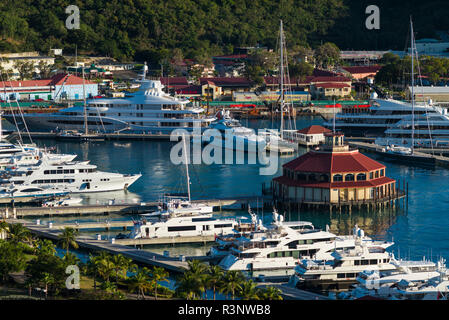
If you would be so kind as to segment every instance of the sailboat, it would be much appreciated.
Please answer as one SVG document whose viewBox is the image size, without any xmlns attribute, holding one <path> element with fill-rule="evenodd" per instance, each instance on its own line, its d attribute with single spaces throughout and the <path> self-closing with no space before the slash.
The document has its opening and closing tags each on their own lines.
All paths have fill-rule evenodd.
<svg viewBox="0 0 449 320">
<path fill-rule="evenodd" d="M 159 207 L 159 211 L 148 213 L 142 214 L 142 216 L 147 217 L 156 217 L 171 216 L 169 217 L 178 216 L 207 214 L 213 212 L 213 207 L 203 203 L 192 202 L 191 199 L 190 181 L 188 163 L 188 159 L 185 136 L 183 135 L 184 152 L 185 160 L 185 164 L 187 187 L 187 198 L 184 196 L 174 195 L 176 196 L 164 196 L 161 207 Z"/>
<path fill-rule="evenodd" d="M 281 116 L 280 118 L 281 122 L 279 131 L 271 129 L 267 129 L 258 133 L 264 136 L 267 143 L 267 147 L 270 148 L 270 145 L 275 141 L 278 147 L 287 148 L 295 150 L 298 150 L 298 142 L 293 140 L 294 134 L 296 130 L 292 128 L 288 130 L 285 130 L 284 125 L 284 112 L 287 104 L 285 101 L 285 95 L 284 82 L 287 77 L 288 79 L 288 59 L 284 53 L 285 49 L 285 37 L 283 29 L 283 22 L 281 19 L 280 24 L 280 108 Z M 287 67 L 287 72 L 284 71 Z M 292 126 L 295 126 L 294 121 Z"/>
</svg>

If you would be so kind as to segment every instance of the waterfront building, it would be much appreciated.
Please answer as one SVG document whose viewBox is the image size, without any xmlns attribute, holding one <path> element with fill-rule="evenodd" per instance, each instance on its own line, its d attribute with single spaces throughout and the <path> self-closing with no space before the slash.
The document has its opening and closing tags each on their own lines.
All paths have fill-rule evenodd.
<svg viewBox="0 0 449 320">
<path fill-rule="evenodd" d="M 386 166 L 362 154 L 356 149 L 352 149 L 344 143 L 344 135 L 340 133 L 325 133 L 325 144 L 319 149 L 311 151 L 283 165 L 283 175 L 272 180 L 274 202 L 282 205 L 291 204 L 299 206 L 303 205 L 324 206 L 331 209 L 335 206 L 341 208 L 342 205 L 371 205 L 384 204 L 404 195 L 396 189 L 396 181 L 386 176 Z"/>
<path fill-rule="evenodd" d="M 34 100 L 38 99 L 51 100 L 79 100 L 83 99 L 83 79 L 74 75 L 68 74 L 60 73 L 55 75 L 51 79 L 35 80 L 11 81 L 0 83 L 0 99 L 5 100 Z M 84 80 L 85 93 L 86 98 L 93 97 L 98 95 L 98 84 L 88 80 Z"/>
<path fill-rule="evenodd" d="M 449 106 L 449 88 L 446 84 L 446 86 L 414 86 L 413 88 L 415 101 L 423 102 L 427 102 L 431 99 L 433 101 L 445 106 Z M 412 93 L 412 88 L 413 87 L 409 86 L 406 92 L 406 99 L 411 100 Z"/>
<path fill-rule="evenodd" d="M 378 71 L 383 67 L 376 65 L 372 66 L 347 66 L 341 67 L 341 72 L 345 75 L 354 79 L 355 80 L 373 81 Z"/>
<path fill-rule="evenodd" d="M 11 79 L 20 79 L 20 72 L 18 67 L 21 63 L 25 63 L 29 64 L 33 66 L 32 72 L 36 74 L 40 74 L 39 64 L 54 65 L 55 61 L 54 57 L 45 56 L 41 55 L 36 51 L 31 52 L 11 53 L 4 53 L 0 54 L 0 67 L 3 70 L 8 71 L 8 74 L 10 74 Z"/>
<path fill-rule="evenodd" d="M 295 134 L 297 137 L 296 141 L 300 144 L 307 146 L 316 146 L 325 142 L 325 136 L 323 136 L 327 133 L 331 133 L 331 130 L 328 129 L 318 125 L 312 125 L 310 126 L 297 131 Z"/>
<path fill-rule="evenodd" d="M 351 94 L 351 86 L 352 82 L 350 78 L 340 76 L 332 77 L 316 77 L 310 80 L 310 90 L 314 99 L 329 99 L 333 97 L 340 97 L 340 98 L 348 96 Z"/>
</svg>

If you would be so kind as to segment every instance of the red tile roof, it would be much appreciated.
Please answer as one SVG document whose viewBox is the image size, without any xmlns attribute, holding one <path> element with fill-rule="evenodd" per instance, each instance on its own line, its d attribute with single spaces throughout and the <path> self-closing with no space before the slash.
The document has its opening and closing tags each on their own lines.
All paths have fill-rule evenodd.
<svg viewBox="0 0 449 320">
<path fill-rule="evenodd" d="M 23 87 L 45 86 L 58 85 L 62 85 L 67 76 L 68 78 L 64 85 L 83 85 L 83 79 L 74 75 L 71 75 L 63 73 L 55 74 L 51 79 L 33 80 L 6 81 L 0 83 L 0 87 L 12 87 L 16 88 Z M 96 83 L 85 79 L 84 82 L 86 85 L 90 84 L 94 84 Z"/>
<path fill-rule="evenodd" d="M 189 85 L 189 84 L 186 77 L 160 77 L 160 80 L 163 85 L 171 85 L 169 86 L 176 85 Z"/>
<path fill-rule="evenodd" d="M 341 88 L 350 87 L 352 86 L 346 83 L 337 83 L 333 82 L 335 83 L 321 83 L 315 84 L 313 85 L 319 88 Z"/>
<path fill-rule="evenodd" d="M 200 86 L 192 85 L 188 85 L 186 86 L 178 86 L 175 90 L 176 93 L 179 94 L 201 94 L 201 88 Z"/>
<path fill-rule="evenodd" d="M 342 69 L 352 74 L 357 74 L 372 73 L 376 73 L 383 67 L 376 65 L 372 66 L 354 66 L 342 67 Z"/>
<path fill-rule="evenodd" d="M 312 125 L 310 126 L 297 131 L 299 132 L 297 133 L 308 134 L 318 134 L 323 133 L 330 132 L 332 131 L 319 125 Z"/>
<path fill-rule="evenodd" d="M 311 82 L 317 83 L 318 82 L 351 82 L 351 79 L 347 77 L 341 76 L 317 76 L 319 77 L 313 77 L 315 78 L 311 79 Z"/>
<path fill-rule="evenodd" d="M 395 182 L 395 180 L 388 177 L 383 177 L 375 179 L 363 181 L 333 182 L 321 182 L 301 181 L 293 180 L 285 176 L 282 176 L 272 179 L 282 185 L 297 187 L 320 188 L 326 189 L 335 188 L 335 189 L 342 188 L 359 188 L 376 187 Z"/>
<path fill-rule="evenodd" d="M 265 76 L 264 79 L 265 84 L 270 85 L 276 85 L 280 84 L 280 80 L 279 77 Z M 290 78 L 290 85 L 296 85 L 298 84 L 300 79 L 294 78 Z M 285 82 L 284 84 L 286 84 Z"/>
<path fill-rule="evenodd" d="M 54 75 L 51 79 L 51 85 L 62 85 L 64 82 L 64 85 L 82 85 L 83 81 L 82 77 L 80 77 L 70 74 L 61 73 Z M 85 79 L 84 82 L 86 85 L 91 84 L 95 84 L 97 83 Z M 66 77 L 68 79 L 65 81 Z"/>
<path fill-rule="evenodd" d="M 248 79 L 243 77 L 213 77 L 211 78 L 200 78 L 200 84 L 202 85 L 207 84 L 209 80 L 210 81 L 214 83 L 215 85 L 220 86 L 250 86 L 254 83 Z"/>
<path fill-rule="evenodd" d="M 378 162 L 362 154 L 356 150 L 341 153 L 333 152 L 311 151 L 283 165 L 283 167 L 296 171 L 305 172 L 330 173 L 361 172 L 366 172 L 385 168 L 385 166 Z"/>
</svg>

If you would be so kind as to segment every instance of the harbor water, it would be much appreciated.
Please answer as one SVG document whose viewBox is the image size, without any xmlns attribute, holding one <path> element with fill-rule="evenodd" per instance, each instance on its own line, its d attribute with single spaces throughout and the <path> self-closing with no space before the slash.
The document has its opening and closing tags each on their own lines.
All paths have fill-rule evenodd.
<svg viewBox="0 0 449 320">
<path fill-rule="evenodd" d="M 428 168 L 393 162 L 367 154 L 387 166 L 386 175 L 399 180 L 408 182 L 409 194 L 408 205 L 403 201 L 401 206 L 395 210 L 389 208 L 379 212 L 356 211 L 337 213 L 305 211 L 297 212 L 282 212 L 287 220 L 302 220 L 311 221 L 317 228 L 324 228 L 329 225 L 331 231 L 340 234 L 349 234 L 356 223 L 367 234 L 377 239 L 392 240 L 396 243 L 389 250 L 402 258 L 421 259 L 425 256 L 434 260 L 441 256 L 449 260 L 449 197 L 445 194 L 449 187 L 449 170 L 442 168 Z M 106 203 L 112 199 L 116 203 L 158 200 L 163 193 L 173 193 L 186 192 L 185 166 L 172 164 L 170 160 L 170 150 L 173 143 L 166 141 L 108 141 L 84 143 L 47 140 L 35 140 L 38 146 L 56 146 L 59 152 L 78 154 L 77 160 L 88 160 L 100 170 L 125 173 L 142 173 L 142 177 L 126 191 L 83 195 L 84 203 Z M 272 178 L 281 174 L 281 166 L 296 156 L 280 157 L 277 174 L 269 176 L 259 175 L 260 164 L 235 164 L 189 165 L 192 199 L 206 199 L 260 195 L 262 183 L 270 184 Z M 173 255 L 204 255 L 211 245 L 191 245 L 159 246 L 148 249 L 160 253 L 167 250 Z M 107 216 L 56 217 L 41 219 L 45 221 L 62 222 L 90 220 L 99 220 L 132 219 L 128 216 L 111 215 Z M 297 128 L 302 128 L 312 124 L 320 124 L 324 121 L 319 117 L 301 117 L 296 124 Z M 254 128 L 265 128 L 271 126 L 271 121 L 251 120 L 242 120 L 243 125 Z M 214 212 L 218 216 L 239 216 L 248 215 L 244 210 L 236 211 L 225 210 Z M 123 230 L 97 231 L 87 231 L 92 234 L 101 233 L 107 237 L 113 237 Z M 255 210 L 268 222 L 271 216 L 271 211 Z M 300 153 L 308 152 L 304 148 Z"/>
</svg>

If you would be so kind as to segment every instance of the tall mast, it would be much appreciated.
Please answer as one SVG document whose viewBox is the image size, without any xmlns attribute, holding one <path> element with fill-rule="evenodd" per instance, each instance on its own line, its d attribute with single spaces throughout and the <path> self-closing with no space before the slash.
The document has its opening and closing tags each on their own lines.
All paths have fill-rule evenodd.
<svg viewBox="0 0 449 320">
<path fill-rule="evenodd" d="M 189 203 L 191 200 L 190 185 L 190 181 L 188 167 L 188 160 L 187 155 L 186 142 L 185 135 L 183 135 L 183 140 L 185 156 L 186 171 L 187 181 L 187 185 L 188 197 Z"/>
<path fill-rule="evenodd" d="M 82 68 L 83 87 L 83 91 L 84 109 L 84 125 L 85 133 L 86 135 L 88 134 L 88 130 L 87 113 L 86 99 L 85 88 L 84 70 L 84 65 Z"/>
<path fill-rule="evenodd" d="M 284 103 L 284 71 L 283 64 L 284 60 L 283 55 L 283 22 L 284 21 L 280 20 L 280 56 L 281 62 L 280 66 L 281 66 L 280 74 L 281 80 L 280 78 L 280 83 L 281 105 L 280 103 L 281 111 L 281 119 L 280 134 L 281 140 L 283 137 L 283 127 L 284 127 L 283 123 L 284 119 L 283 115 Z"/>
<path fill-rule="evenodd" d="M 414 133 L 415 127 L 414 120 L 414 107 L 415 103 L 414 90 L 414 57 L 415 53 L 414 42 L 414 35 L 412 19 L 410 16 L 411 37 L 411 49 L 412 59 L 411 84 L 411 93 L 412 113 L 412 143 L 411 148 L 413 153 L 414 147 Z"/>
</svg>

